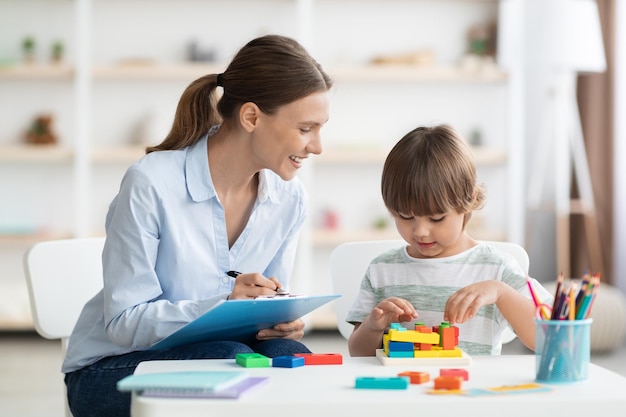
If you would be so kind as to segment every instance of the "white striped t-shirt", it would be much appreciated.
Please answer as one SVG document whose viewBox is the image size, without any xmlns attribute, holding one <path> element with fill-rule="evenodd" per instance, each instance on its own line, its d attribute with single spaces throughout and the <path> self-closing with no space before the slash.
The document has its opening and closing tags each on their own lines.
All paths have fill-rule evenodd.
<svg viewBox="0 0 626 417">
<path fill-rule="evenodd" d="M 379 302 L 388 297 L 399 297 L 408 300 L 417 310 L 419 317 L 412 323 L 402 323 L 410 329 L 414 322 L 422 322 L 428 326 L 439 325 L 443 320 L 443 314 L 446 302 L 451 295 L 461 288 L 477 282 L 492 280 L 499 280 L 509 285 L 527 298 L 531 298 L 526 282 L 527 275 L 512 256 L 483 242 L 479 242 L 476 246 L 457 255 L 441 258 L 418 259 L 409 256 L 405 246 L 387 251 L 374 259 L 370 264 L 362 281 L 359 293 L 345 320 L 353 324 L 362 322 Z M 499 355 L 501 351 L 503 333 L 509 325 L 496 306 L 496 304 L 483 306 L 475 317 L 462 324 L 455 324 L 459 329 L 459 347 L 468 354 L 481 355 Z M 532 286 L 542 301 L 550 303 L 553 296 L 533 278 Z"/>
</svg>

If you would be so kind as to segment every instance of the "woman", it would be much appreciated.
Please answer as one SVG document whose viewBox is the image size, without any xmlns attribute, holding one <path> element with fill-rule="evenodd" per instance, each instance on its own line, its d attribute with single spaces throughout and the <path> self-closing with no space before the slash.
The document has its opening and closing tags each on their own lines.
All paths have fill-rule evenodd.
<svg viewBox="0 0 626 417">
<path fill-rule="evenodd" d="M 145 350 L 201 315 L 220 300 L 249 298 L 272 293 L 279 287 L 288 288 L 295 257 L 298 235 L 307 213 L 307 194 L 295 174 L 310 155 L 321 153 L 320 130 L 328 119 L 328 93 L 333 81 L 296 41 L 283 36 L 269 35 L 252 40 L 239 51 L 223 74 L 209 74 L 191 83 L 180 99 L 171 131 L 161 144 L 147 149 L 147 155 L 128 169 L 106 217 L 106 241 L 103 253 L 104 289 L 87 303 L 71 337 L 63 366 L 70 407 L 74 417 L 130 415 L 130 395 L 117 392 L 116 382 L 132 373 L 140 361 L 162 359 L 233 358 L 237 353 L 256 352 L 272 357 L 310 351 L 300 341 L 305 324 L 300 320 L 261 330 L 245 343 L 226 340 L 193 344 L 164 350 Z M 243 271 L 234 278 L 227 271 Z"/>
</svg>

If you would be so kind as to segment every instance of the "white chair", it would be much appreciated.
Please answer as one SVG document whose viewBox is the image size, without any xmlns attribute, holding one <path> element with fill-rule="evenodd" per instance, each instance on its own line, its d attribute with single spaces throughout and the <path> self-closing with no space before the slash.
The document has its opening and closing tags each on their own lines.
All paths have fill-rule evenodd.
<svg viewBox="0 0 626 417">
<path fill-rule="evenodd" d="M 352 332 L 354 326 L 344 321 L 358 293 L 361 281 L 372 259 L 383 252 L 407 244 L 402 240 L 374 240 L 370 241 L 349 242 L 338 245 L 331 253 L 330 260 L 331 277 L 334 293 L 343 295 L 334 304 L 336 310 L 338 330 L 344 338 L 348 339 Z M 502 251 L 510 253 L 518 262 L 526 273 L 529 269 L 529 257 L 524 248 L 514 243 L 510 242 L 485 241 Z M 510 330 L 503 336 L 503 343 L 508 343 L 517 336 Z"/>
<path fill-rule="evenodd" d="M 24 268 L 33 320 L 37 333 L 46 339 L 60 339 L 64 357 L 69 338 L 84 304 L 102 288 L 102 252 L 105 238 L 100 237 L 46 241 L 37 243 L 24 254 Z M 66 416 L 71 416 L 65 397 Z"/>
</svg>

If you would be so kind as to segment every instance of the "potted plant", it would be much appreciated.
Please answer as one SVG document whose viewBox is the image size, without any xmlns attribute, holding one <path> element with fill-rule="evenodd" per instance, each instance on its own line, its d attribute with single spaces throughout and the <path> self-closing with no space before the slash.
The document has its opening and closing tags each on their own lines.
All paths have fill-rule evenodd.
<svg viewBox="0 0 626 417">
<path fill-rule="evenodd" d="M 36 43 L 34 37 L 30 36 L 26 36 L 22 41 L 22 50 L 25 63 L 29 64 L 35 62 L 35 53 Z"/>
</svg>

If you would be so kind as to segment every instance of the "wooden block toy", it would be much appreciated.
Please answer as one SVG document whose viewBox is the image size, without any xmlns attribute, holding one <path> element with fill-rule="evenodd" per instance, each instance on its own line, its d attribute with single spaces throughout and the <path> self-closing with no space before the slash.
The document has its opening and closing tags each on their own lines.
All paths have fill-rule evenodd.
<svg viewBox="0 0 626 417">
<path fill-rule="evenodd" d="M 404 376 L 409 378 L 411 384 L 421 384 L 429 381 L 430 379 L 430 374 L 426 372 L 409 371 L 405 371 L 398 374 L 398 376 Z"/>
<path fill-rule="evenodd" d="M 279 356 L 272 359 L 272 367 L 292 368 L 296 367 L 305 366 L 305 361 L 303 357 L 291 356 Z"/>
<path fill-rule="evenodd" d="M 342 364 L 343 362 L 341 354 L 335 353 L 325 353 L 321 354 L 311 353 L 298 353 L 293 356 L 303 357 L 305 365 L 321 365 Z"/>
<path fill-rule="evenodd" d="M 464 381 L 468 381 L 469 376 L 468 373 L 467 369 L 459 368 L 443 368 L 441 369 L 440 370 L 440 376 L 457 376 L 462 377 Z"/>
<path fill-rule="evenodd" d="M 399 323 L 391 323 L 390 325 L 390 329 L 399 330 L 399 331 L 403 331 L 407 330 L 406 328 Z"/>
<path fill-rule="evenodd" d="M 451 357 L 459 357 L 463 356 L 463 352 L 459 348 L 455 348 L 451 350 L 446 350 L 436 346 L 429 350 L 424 351 L 414 350 L 414 357 L 421 357 L 419 358 L 428 357 L 434 358 Z"/>
<path fill-rule="evenodd" d="M 455 357 L 461 357 L 463 354 L 462 350 L 457 347 L 453 348 L 455 349 L 449 350 L 441 349 L 437 350 L 439 357 L 446 357 L 450 358 Z"/>
<path fill-rule="evenodd" d="M 414 356 L 414 352 L 413 350 L 409 351 L 395 351 L 389 350 L 391 351 L 386 352 L 388 357 L 393 358 L 413 358 Z"/>
<path fill-rule="evenodd" d="M 396 377 L 357 377 L 355 381 L 355 388 L 360 389 L 407 389 L 409 385 L 410 379 L 407 377 L 401 376 Z"/>
<path fill-rule="evenodd" d="M 236 355 L 235 359 L 237 364 L 241 366 L 249 368 L 256 367 L 270 367 L 270 358 L 261 354 L 255 353 L 241 353 Z"/>
<path fill-rule="evenodd" d="M 438 344 L 440 340 L 440 335 L 437 333 L 423 333 L 412 330 L 398 331 L 400 330 L 389 329 L 389 340 L 392 341 L 404 342 L 421 343 Z"/>
<path fill-rule="evenodd" d="M 388 346 L 388 350 L 391 351 L 408 351 L 412 352 L 414 349 L 414 344 L 410 342 L 403 342 L 389 341 Z"/>
<path fill-rule="evenodd" d="M 434 390 L 460 390 L 462 384 L 463 378 L 458 376 L 440 376 L 434 379 Z"/>
<path fill-rule="evenodd" d="M 459 329 L 455 327 L 451 327 L 448 325 L 447 327 L 443 326 L 440 327 L 440 334 L 441 338 L 439 343 L 442 348 L 446 350 L 452 349 L 458 345 L 458 336 L 455 329 Z"/>
<path fill-rule="evenodd" d="M 438 351 L 423 351 L 425 352 L 414 351 L 414 357 L 409 358 L 399 357 L 389 357 L 387 353 L 382 349 L 376 349 L 376 357 L 382 365 L 389 366 L 418 366 L 422 365 L 427 366 L 448 367 L 457 367 L 471 365 L 471 356 L 457 348 L 458 356 L 432 356 L 428 357 L 424 356 L 418 356 L 418 354 L 427 354 L 436 352 Z M 440 355 L 452 352 L 439 350 L 438 352 Z"/>
</svg>

